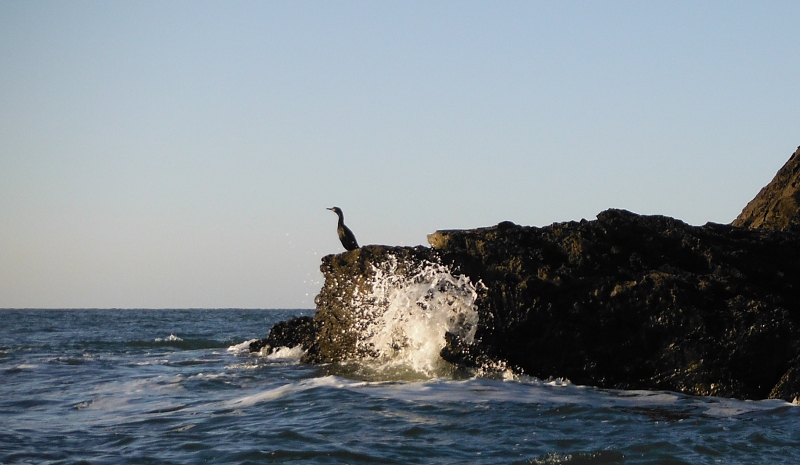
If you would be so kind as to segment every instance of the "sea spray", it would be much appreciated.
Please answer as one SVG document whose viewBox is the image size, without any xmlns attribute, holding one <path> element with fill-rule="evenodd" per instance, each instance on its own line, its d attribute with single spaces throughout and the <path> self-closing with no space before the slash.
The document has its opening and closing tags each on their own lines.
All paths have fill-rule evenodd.
<svg viewBox="0 0 800 465">
<path fill-rule="evenodd" d="M 386 369 L 406 368 L 421 374 L 434 375 L 443 364 L 439 354 L 446 344 L 445 333 L 453 333 L 469 344 L 473 342 L 478 322 L 478 314 L 475 302 L 478 296 L 477 285 L 466 276 L 454 276 L 446 265 L 425 260 L 414 263 L 406 262 L 400 265 L 396 256 L 389 255 L 386 260 L 372 265 L 373 276 L 371 286 L 354 289 L 353 300 L 356 312 L 355 324 L 358 335 L 356 342 L 357 351 L 365 355 L 361 361 L 373 360 Z"/>
</svg>

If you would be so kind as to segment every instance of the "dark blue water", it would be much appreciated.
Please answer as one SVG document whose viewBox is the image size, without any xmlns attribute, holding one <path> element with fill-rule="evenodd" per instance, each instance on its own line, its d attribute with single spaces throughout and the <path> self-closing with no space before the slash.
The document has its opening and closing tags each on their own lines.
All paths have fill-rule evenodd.
<svg viewBox="0 0 800 465">
<path fill-rule="evenodd" d="M 448 378 L 408 381 L 349 375 L 360 371 L 349 367 L 299 365 L 296 352 L 285 351 L 273 357 L 253 356 L 243 350 L 246 341 L 264 336 L 274 322 L 306 312 L 266 310 L 0 310 L 0 463 L 183 464 L 331 463 L 618 464 L 800 464 L 800 408 L 781 401 L 747 401 L 690 397 L 668 392 L 610 391 L 531 379 Z"/>
</svg>

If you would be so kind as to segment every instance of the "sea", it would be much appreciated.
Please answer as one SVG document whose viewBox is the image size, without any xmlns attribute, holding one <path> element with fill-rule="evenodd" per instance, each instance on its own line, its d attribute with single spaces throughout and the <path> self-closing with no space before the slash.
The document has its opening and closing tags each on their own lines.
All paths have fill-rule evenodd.
<svg viewBox="0 0 800 465">
<path fill-rule="evenodd" d="M 345 364 L 313 365 L 300 363 L 301 348 L 281 348 L 272 353 L 248 353 L 249 342 L 266 336 L 274 323 L 294 316 L 311 315 L 314 310 L 196 309 L 133 310 L 129 309 L 0 310 L 0 464 L 264 464 L 269 463 L 388 464 L 800 464 L 800 407 L 780 400 L 751 401 L 684 395 L 676 392 L 611 390 L 573 384 L 568 379 L 543 379 L 497 371 L 440 370 L 433 372 L 397 368 L 382 370 L 379 361 L 352 361 Z"/>
</svg>

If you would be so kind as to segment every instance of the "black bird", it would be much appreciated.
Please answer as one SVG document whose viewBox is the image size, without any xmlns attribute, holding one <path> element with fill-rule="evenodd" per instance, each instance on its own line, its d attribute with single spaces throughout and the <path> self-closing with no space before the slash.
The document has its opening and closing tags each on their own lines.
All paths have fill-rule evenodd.
<svg viewBox="0 0 800 465">
<path fill-rule="evenodd" d="M 350 251 L 360 248 L 352 231 L 344 224 L 343 213 L 339 207 L 326 208 L 332 211 L 338 215 L 338 223 L 337 230 L 340 241 L 346 250 Z"/>
</svg>

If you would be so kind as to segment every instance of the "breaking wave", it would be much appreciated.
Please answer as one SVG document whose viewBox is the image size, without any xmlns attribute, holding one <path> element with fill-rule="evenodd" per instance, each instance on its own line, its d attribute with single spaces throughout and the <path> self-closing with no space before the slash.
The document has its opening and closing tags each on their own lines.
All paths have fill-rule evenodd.
<svg viewBox="0 0 800 465">
<path fill-rule="evenodd" d="M 174 335 L 175 334 L 169 334 L 171 335 L 166 338 L 157 338 L 156 337 L 155 342 L 179 342 L 184 341 L 184 339 Z"/>
<path fill-rule="evenodd" d="M 426 261 L 409 269 L 409 263 L 405 262 L 400 266 L 397 258 L 392 256 L 386 261 L 373 266 L 374 276 L 370 291 L 353 296 L 358 320 L 356 325 L 359 336 L 356 344 L 357 352 L 369 355 L 361 361 L 376 362 L 384 370 L 407 369 L 430 376 L 440 372 L 446 364 L 439 355 L 446 343 L 445 334 L 451 332 L 468 344 L 473 342 L 478 323 L 478 312 L 475 304 L 480 284 L 472 283 L 468 276 L 454 276 L 449 268 L 443 264 Z"/>
</svg>

